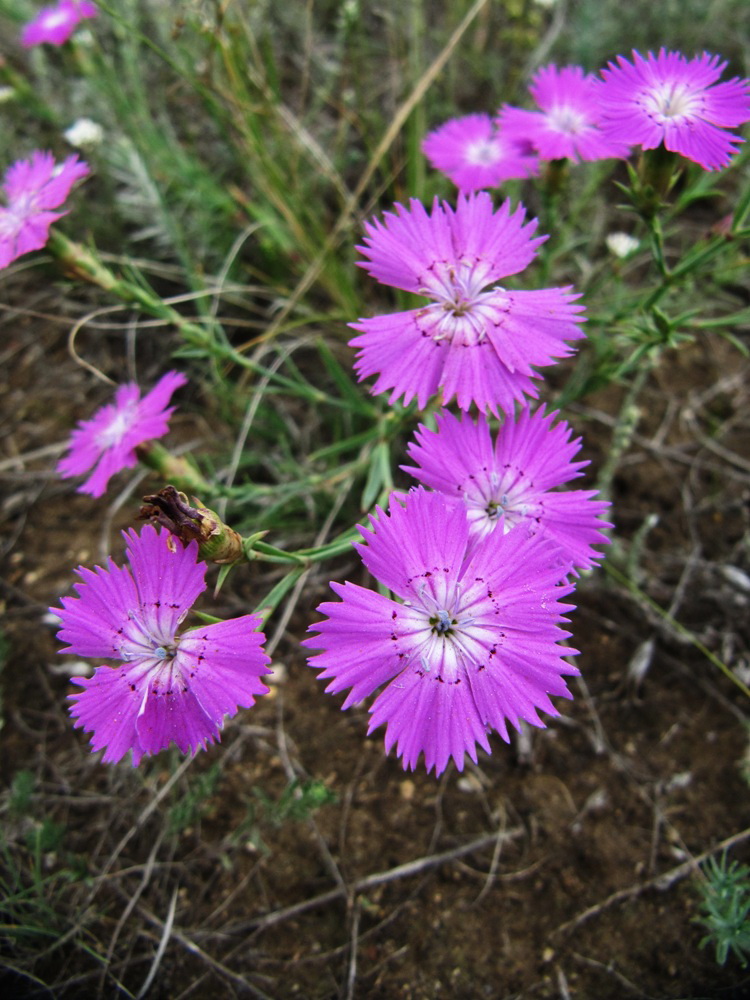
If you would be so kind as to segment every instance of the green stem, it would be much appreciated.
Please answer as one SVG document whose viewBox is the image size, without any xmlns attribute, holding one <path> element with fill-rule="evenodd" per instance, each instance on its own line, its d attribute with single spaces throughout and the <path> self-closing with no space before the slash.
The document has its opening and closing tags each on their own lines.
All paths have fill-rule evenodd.
<svg viewBox="0 0 750 1000">
<path fill-rule="evenodd" d="M 306 568 L 317 562 L 321 562 L 347 552 L 355 541 L 360 539 L 359 532 L 355 526 L 348 529 L 332 541 L 322 546 L 298 550 L 294 552 L 287 552 L 266 543 L 251 536 L 244 540 L 244 547 L 245 556 L 248 561 L 258 560 L 272 563 L 285 564 L 291 563 Z"/>
<path fill-rule="evenodd" d="M 607 459 L 598 475 L 597 486 L 603 499 L 609 498 L 613 479 L 621 458 L 632 442 L 640 417 L 640 411 L 637 405 L 637 399 L 648 378 L 655 359 L 645 359 L 626 391 L 612 436 L 612 444 Z"/>
<path fill-rule="evenodd" d="M 291 590 L 306 570 L 306 567 L 300 566 L 294 568 L 283 577 L 272 589 L 260 604 L 254 609 L 253 614 L 260 616 L 264 626 L 283 599 Z"/>
<path fill-rule="evenodd" d="M 66 271 L 101 288 L 128 303 L 137 304 L 147 313 L 176 327 L 188 345 L 204 351 L 218 361 L 230 362 L 265 377 L 274 384 L 317 405 L 325 404 L 345 409 L 352 408 L 347 400 L 341 400 L 311 386 L 306 386 L 266 368 L 235 350 L 231 345 L 202 326 L 187 319 L 150 289 L 127 279 L 119 277 L 99 260 L 95 253 L 66 237 L 58 230 L 51 228 L 46 248 L 58 259 Z"/>
</svg>

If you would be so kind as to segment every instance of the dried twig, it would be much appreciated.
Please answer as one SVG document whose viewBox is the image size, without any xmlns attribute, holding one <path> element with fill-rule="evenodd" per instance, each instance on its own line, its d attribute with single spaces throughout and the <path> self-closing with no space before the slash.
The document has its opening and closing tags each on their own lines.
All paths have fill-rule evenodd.
<svg viewBox="0 0 750 1000">
<path fill-rule="evenodd" d="M 676 883 L 694 872 L 709 857 L 717 853 L 725 851 L 750 838 L 750 827 L 741 832 L 724 840 L 710 849 L 682 864 L 645 882 L 615 892 L 602 901 L 591 906 L 574 918 L 562 924 L 551 933 L 551 939 L 567 934 L 592 918 L 599 915 L 616 904 L 635 898 L 650 890 L 666 891 Z"/>
<path fill-rule="evenodd" d="M 310 910 L 340 899 L 351 899 L 357 894 L 365 892 L 383 884 L 412 876 L 429 869 L 498 843 L 498 832 L 492 832 L 448 851 L 419 858 L 383 872 L 375 873 L 354 882 L 348 889 L 338 887 L 293 905 L 227 928 L 227 933 L 240 933 L 250 929 L 259 932 Z M 502 834 L 502 840 L 511 840 L 524 834 L 523 828 L 517 827 Z"/>
</svg>

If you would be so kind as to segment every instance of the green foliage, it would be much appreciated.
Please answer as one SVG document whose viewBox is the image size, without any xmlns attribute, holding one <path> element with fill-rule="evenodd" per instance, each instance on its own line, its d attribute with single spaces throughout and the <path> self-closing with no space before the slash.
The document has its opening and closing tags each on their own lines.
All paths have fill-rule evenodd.
<svg viewBox="0 0 750 1000">
<path fill-rule="evenodd" d="M 252 792 L 255 800 L 247 803 L 245 818 L 233 835 L 235 841 L 247 840 L 264 853 L 271 853 L 262 836 L 263 832 L 269 829 L 278 829 L 290 822 L 300 822 L 308 819 L 321 808 L 337 801 L 337 794 L 327 787 L 324 782 L 316 779 L 301 781 L 295 778 L 291 780 L 276 799 L 270 798 L 262 788 L 254 785 Z"/>
<path fill-rule="evenodd" d="M 56 939 L 65 925 L 69 906 L 66 896 L 69 887 L 81 880 L 85 872 L 81 859 L 63 852 L 66 827 L 48 816 L 38 818 L 35 814 L 34 801 L 35 779 L 32 772 L 23 770 L 16 773 L 11 783 L 6 802 L 10 822 L 5 831 L 0 831 L 0 942 L 13 953 L 38 947 L 41 941 Z"/>
<path fill-rule="evenodd" d="M 170 807 L 167 814 L 167 825 L 170 834 L 179 835 L 194 824 L 209 809 L 209 801 L 217 790 L 221 776 L 222 762 L 218 761 L 201 774 L 191 774 L 187 788 L 181 788 L 176 794 L 177 800 Z"/>
<path fill-rule="evenodd" d="M 709 931 L 701 941 L 700 946 L 714 945 L 717 963 L 724 966 L 731 952 L 745 967 L 750 956 L 750 867 L 735 861 L 728 863 L 726 853 L 718 860 L 711 856 L 701 870 L 707 879 L 698 884 L 702 913 L 696 920 Z"/>
<path fill-rule="evenodd" d="M 23 769 L 15 773 L 11 783 L 8 806 L 11 817 L 18 818 L 25 816 L 30 812 L 31 800 L 35 785 L 35 777 L 32 771 Z"/>
</svg>

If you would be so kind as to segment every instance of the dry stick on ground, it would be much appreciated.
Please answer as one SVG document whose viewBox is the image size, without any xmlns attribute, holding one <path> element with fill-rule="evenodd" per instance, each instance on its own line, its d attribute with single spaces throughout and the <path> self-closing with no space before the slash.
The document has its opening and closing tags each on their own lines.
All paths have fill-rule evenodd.
<svg viewBox="0 0 750 1000">
<path fill-rule="evenodd" d="M 401 912 L 419 896 L 429 876 L 428 870 L 417 885 L 399 901 L 387 915 L 363 933 L 358 933 L 357 940 L 359 951 L 363 944 L 377 937 L 400 916 Z M 345 942 L 324 952 L 308 953 L 304 957 L 296 956 L 287 963 L 298 969 L 303 964 L 322 964 L 341 957 L 351 950 L 352 934 L 351 928 Z M 383 959 L 367 970 L 365 977 L 369 980 L 373 979 L 384 965 L 400 958 L 409 950 L 407 945 L 387 955 Z M 173 1000 L 185 1000 L 193 994 L 200 996 L 206 994 L 198 992 L 211 972 L 204 972 Z M 223 968 L 229 968 L 228 963 L 240 952 L 247 958 L 247 942 L 243 939 L 222 956 Z M 194 936 L 196 940 L 204 941 L 211 937 L 226 938 L 228 933 L 222 930 L 209 935 L 202 931 Z"/>
<path fill-rule="evenodd" d="M 154 870 L 157 855 L 166 834 L 166 825 L 159 832 L 144 869 L 141 880 L 116 925 L 102 966 L 98 992 L 98 996 L 103 996 L 108 970 L 111 963 L 115 948 L 122 929 L 150 881 Z"/>
<path fill-rule="evenodd" d="M 602 972 L 608 975 L 616 980 L 621 988 L 626 990 L 643 1000 L 649 1000 L 649 994 L 645 993 L 635 984 L 613 967 L 611 962 L 606 964 L 586 956 L 582 955 L 577 952 L 572 952 L 572 957 L 580 963 Z"/>
<path fill-rule="evenodd" d="M 725 851 L 750 838 L 750 827 L 728 838 L 708 850 L 680 865 L 647 881 L 613 893 L 601 902 L 591 906 L 576 917 L 562 924 L 551 933 L 550 940 L 568 933 L 616 904 L 635 898 L 650 890 L 666 891 L 676 883 L 697 870 L 700 864 L 712 855 Z"/>
<path fill-rule="evenodd" d="M 245 977 L 234 972 L 202 949 L 199 945 L 172 926 L 171 931 L 172 938 L 178 942 L 189 952 L 202 960 L 215 972 L 235 985 L 248 992 L 258 1000 L 274 1000 L 268 994 L 248 981 Z M 149 911 L 139 907 L 139 911 L 145 919 L 157 926 L 162 932 L 162 937 L 164 936 L 165 922 Z"/>
<path fill-rule="evenodd" d="M 383 872 L 375 873 L 355 881 L 349 888 L 348 892 L 340 887 L 293 905 L 227 928 L 227 933 L 240 933 L 250 929 L 258 933 L 274 925 L 302 914 L 307 911 L 340 899 L 351 899 L 357 894 L 362 893 L 386 883 L 411 876 L 495 844 L 498 838 L 497 832 L 492 832 L 451 850 L 419 858 Z M 506 832 L 503 836 L 503 840 L 510 840 L 520 836 L 525 832 L 520 826 Z"/>
<path fill-rule="evenodd" d="M 266 915 L 225 929 L 224 934 L 235 934 L 250 930 L 258 933 L 284 921 L 296 917 L 309 910 L 341 899 L 350 901 L 358 894 L 389 882 L 415 875 L 497 843 L 499 833 L 493 832 L 461 846 L 441 853 L 416 859 L 386 871 L 370 875 L 356 881 L 348 889 L 339 887 L 320 895 Z M 255 997 L 269 999 L 266 994 L 210 955 L 173 926 L 171 937 L 208 964 L 214 971 L 249 990 Z M 358 921 L 354 920 L 350 934 L 352 954 L 355 954 L 358 935 Z M 350 957 L 347 979 L 348 988 L 356 978 L 356 960 Z M 151 922 L 163 930 L 164 923 L 153 914 L 139 907 L 139 911 Z M 518 827 L 502 834 L 502 840 L 509 840 L 524 834 L 523 828 Z"/>
<path fill-rule="evenodd" d="M 172 930 L 176 908 L 179 887 L 175 886 L 171 899 L 166 919 L 163 926 L 162 935 L 155 955 L 147 976 L 143 984 L 136 997 L 136 1000 L 142 1000 L 147 994 L 155 978 L 170 938 Z"/>
<path fill-rule="evenodd" d="M 346 991 L 346 1000 L 354 1000 L 357 971 L 357 967 L 359 928 L 361 909 L 358 900 L 353 907 L 350 940 L 350 950 L 347 974 Z"/>
</svg>

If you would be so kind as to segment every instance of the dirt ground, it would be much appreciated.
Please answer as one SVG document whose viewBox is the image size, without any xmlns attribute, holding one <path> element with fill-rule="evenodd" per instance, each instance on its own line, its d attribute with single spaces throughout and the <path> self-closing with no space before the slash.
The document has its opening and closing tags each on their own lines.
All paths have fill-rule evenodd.
<svg viewBox="0 0 750 1000">
<path fill-rule="evenodd" d="M 44 610 L 71 587 L 75 565 L 99 562 L 106 550 L 122 556 L 117 530 L 132 523 L 142 494 L 162 485 L 150 477 L 114 503 L 80 496 L 53 475 L 54 464 L 71 425 L 109 395 L 66 354 L 66 336 L 78 311 L 57 288 L 32 288 L 0 313 L 0 462 L 3 630 L 10 649 L 2 675 L 2 796 L 5 882 L 28 889 L 25 916 L 44 932 L 12 934 L 7 910 L 0 931 L 6 997 L 117 997 L 146 995 L 154 1000 L 239 997 L 406 998 L 750 998 L 750 972 L 732 958 L 720 968 L 710 947 L 700 949 L 695 861 L 732 838 L 731 857 L 750 861 L 750 797 L 740 769 L 748 751 L 746 698 L 672 623 L 675 619 L 746 679 L 750 673 L 748 502 L 750 495 L 749 365 L 732 346 L 708 336 L 670 356 L 645 387 L 636 437 L 614 480 L 615 568 L 630 564 L 643 596 L 630 592 L 600 571 L 581 582 L 572 625 L 582 679 L 572 682 L 574 701 L 557 701 L 563 717 L 507 746 L 494 736 L 492 755 L 440 777 L 406 772 L 382 751 L 382 733 L 366 738 L 366 707 L 341 713 L 341 699 L 327 695 L 295 645 L 327 589 L 327 568 L 310 579 L 273 653 L 279 669 L 271 695 L 227 723 L 222 743 L 188 764 L 169 751 L 140 767 L 102 765 L 68 719 L 64 702 L 71 685 Z M 602 462 L 619 400 L 612 390 L 571 412 L 595 467 Z M 258 569 L 251 567 L 229 591 L 230 613 L 243 613 Z M 34 789 L 23 811 L 12 808 L 11 783 L 21 769 L 34 773 Z M 35 865 L 30 836 L 46 822 L 62 832 Z M 175 433 L 187 441 L 206 431 L 188 405 L 175 417 Z M 112 345 L 105 333 L 86 342 L 89 360 L 105 360 Z M 341 573 L 357 579 L 356 559 L 341 562 Z"/>
</svg>

